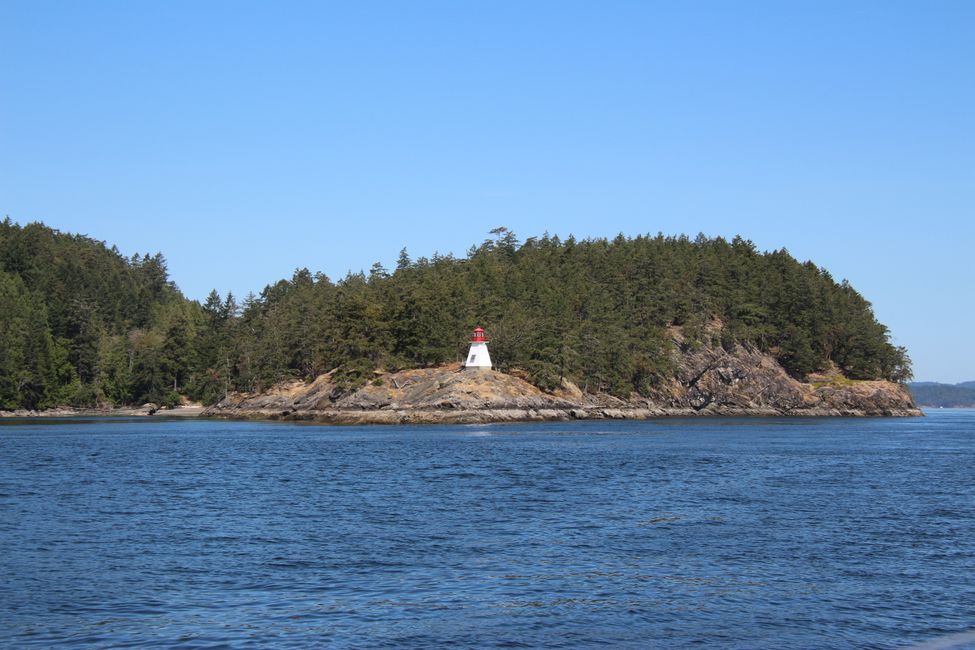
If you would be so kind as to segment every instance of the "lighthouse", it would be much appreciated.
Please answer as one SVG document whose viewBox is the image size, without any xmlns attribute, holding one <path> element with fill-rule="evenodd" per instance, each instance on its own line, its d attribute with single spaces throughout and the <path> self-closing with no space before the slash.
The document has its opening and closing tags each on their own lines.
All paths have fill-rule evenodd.
<svg viewBox="0 0 975 650">
<path fill-rule="evenodd" d="M 478 327 L 474 329 L 472 337 L 470 339 L 471 345 L 465 365 L 465 369 L 491 369 L 492 365 L 489 353 L 487 347 L 488 340 L 485 336 L 485 329 Z"/>
</svg>

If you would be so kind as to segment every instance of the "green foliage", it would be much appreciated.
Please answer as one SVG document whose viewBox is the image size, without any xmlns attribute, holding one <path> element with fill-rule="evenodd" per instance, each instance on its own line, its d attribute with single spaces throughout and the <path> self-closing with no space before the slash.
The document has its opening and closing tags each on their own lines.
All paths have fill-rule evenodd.
<svg viewBox="0 0 975 650">
<path fill-rule="evenodd" d="M 159 254 L 125 258 L 102 243 L 83 236 L 65 234 L 36 223 L 21 227 L 8 219 L 0 224 L 0 347 L 0 408 L 42 408 L 61 405 L 88 407 L 144 401 L 171 403 L 181 398 L 172 384 L 180 373 L 193 373 L 191 324 L 203 315 L 198 304 L 186 301 L 168 279 L 165 259 Z"/>
<path fill-rule="evenodd" d="M 561 385 L 561 378 L 559 370 L 559 366 L 552 362 L 536 359 L 531 359 L 523 363 L 528 374 L 528 381 L 544 391 L 553 391 Z"/>
<path fill-rule="evenodd" d="M 17 225 L 8 220 L 0 223 L 0 408 L 39 408 L 61 404 L 175 404 L 184 396 L 211 403 L 233 390 L 259 391 L 283 379 L 310 378 L 331 370 L 341 390 L 351 390 L 374 379 L 373 371 L 440 364 L 464 359 L 469 330 L 477 324 L 487 328 L 496 369 L 520 372 L 544 390 L 554 390 L 567 378 L 588 391 L 619 395 L 644 394 L 673 374 L 675 360 L 669 326 L 682 326 L 685 347 L 749 345 L 774 354 L 790 373 L 799 376 L 836 364 L 851 379 L 883 378 L 905 382 L 911 375 L 906 350 L 891 345 L 887 329 L 876 321 L 869 303 L 845 282 L 837 284 L 825 270 L 795 260 L 784 250 L 761 254 L 748 240 L 652 236 L 586 240 L 533 237 L 521 243 L 511 231 L 500 227 L 463 259 L 440 255 L 412 260 L 404 248 L 392 272 L 375 263 L 368 274 L 352 273 L 337 282 L 302 269 L 241 302 L 213 291 L 202 305 L 184 299 L 168 279 L 165 259 L 159 254 L 127 258 L 88 237 L 64 234 L 39 224 Z"/>
<path fill-rule="evenodd" d="M 47 310 L 41 297 L 27 288 L 19 276 L 0 271 L 0 408 L 7 409 L 21 408 L 36 409 L 53 405 L 59 394 L 57 390 L 60 379 L 69 382 L 74 378 L 69 373 L 66 377 L 62 377 L 64 352 L 50 332 Z"/>
<path fill-rule="evenodd" d="M 332 377 L 332 382 L 341 393 L 346 393 L 354 391 L 362 387 L 366 384 L 368 379 L 372 374 L 374 367 L 368 359 L 362 358 L 339 367 L 335 371 Z"/>
<path fill-rule="evenodd" d="M 762 254 L 747 240 L 651 236 L 580 241 L 546 236 L 521 243 L 508 229 L 500 228 L 462 259 L 437 255 L 412 261 L 404 249 L 392 274 L 376 264 L 369 275 L 351 274 L 336 284 L 323 277 L 273 284 L 242 314 L 242 322 L 259 321 L 238 340 L 258 362 L 251 375 L 236 377 L 237 385 L 249 390 L 288 377 L 315 374 L 354 363 L 389 369 L 445 363 L 462 359 L 467 347 L 466 334 L 475 324 L 488 328 L 495 367 L 503 372 L 518 369 L 541 388 L 554 389 L 566 377 L 590 392 L 603 391 L 622 396 L 646 392 L 674 371 L 667 326 L 682 325 L 687 350 L 715 344 L 730 350 L 743 343 L 774 353 L 789 372 L 800 377 L 835 363 L 851 378 L 885 378 L 903 382 L 911 373 L 905 350 L 891 346 L 887 330 L 875 319 L 869 304 L 846 283 L 836 283 L 825 270 L 796 261 L 785 250 Z"/>
<path fill-rule="evenodd" d="M 825 360 L 819 357 L 813 347 L 813 342 L 807 331 L 795 325 L 790 324 L 784 330 L 779 339 L 778 357 L 781 364 L 792 373 L 799 376 L 818 370 Z"/>
</svg>

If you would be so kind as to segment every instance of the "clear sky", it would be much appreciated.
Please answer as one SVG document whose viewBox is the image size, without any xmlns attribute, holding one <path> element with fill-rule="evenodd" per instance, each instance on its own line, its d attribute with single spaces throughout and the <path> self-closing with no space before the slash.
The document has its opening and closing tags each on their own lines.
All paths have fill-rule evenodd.
<svg viewBox="0 0 975 650">
<path fill-rule="evenodd" d="M 743 235 L 763 249 L 785 248 L 851 281 L 914 359 L 918 380 L 975 381 L 975 295 L 975 3 L 967 0 L 730 2 L 680 1 L 336 2 L 64 2 L 1 0 L 0 5 L 0 212 L 23 224 L 34 220 L 116 244 L 124 254 L 162 251 L 178 286 L 191 298 L 202 299 L 212 288 L 242 296 L 305 266 L 336 279 L 380 261 L 391 267 L 404 245 L 414 257 L 438 252 L 462 256 L 494 227 L 507 226 L 523 238 L 544 233 L 582 237 L 645 233 Z"/>
</svg>

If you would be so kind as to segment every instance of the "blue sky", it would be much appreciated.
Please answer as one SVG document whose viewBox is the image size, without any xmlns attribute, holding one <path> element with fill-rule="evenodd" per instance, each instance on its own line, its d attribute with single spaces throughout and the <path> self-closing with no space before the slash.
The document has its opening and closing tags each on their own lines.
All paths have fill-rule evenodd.
<svg viewBox="0 0 975 650">
<path fill-rule="evenodd" d="M 464 252 L 498 225 L 525 237 L 549 233 L 581 237 L 644 233 L 742 235 L 764 249 L 788 248 L 799 259 L 811 259 L 860 289 L 914 360 L 918 380 L 975 380 L 973 277 L 975 244 L 975 2 L 954 2 L 568 2 L 61 2 L 3 0 L 0 17 L 0 212 L 22 223 L 34 220 L 116 244 L 125 253 L 163 251 L 172 277 L 188 296 L 201 300 L 212 287 L 242 296 L 305 266 L 337 278 L 380 261 L 391 267 L 403 245 L 413 256 Z"/>
</svg>

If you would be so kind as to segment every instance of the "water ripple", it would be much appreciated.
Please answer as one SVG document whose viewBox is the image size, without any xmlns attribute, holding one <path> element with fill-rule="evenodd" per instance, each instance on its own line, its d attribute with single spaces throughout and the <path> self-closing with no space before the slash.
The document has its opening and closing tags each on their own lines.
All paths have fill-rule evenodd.
<svg viewBox="0 0 975 650">
<path fill-rule="evenodd" d="M 292 647 L 742 647 L 898 647 L 975 628 L 975 414 L 956 410 L 909 420 L 677 420 L 456 427 L 327 427 L 263 423 L 110 420 L 5 422 L 0 433 L 0 644 L 12 646 L 239 648 Z"/>
</svg>

